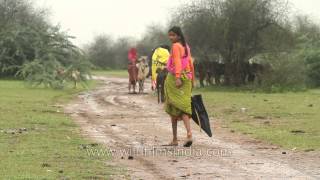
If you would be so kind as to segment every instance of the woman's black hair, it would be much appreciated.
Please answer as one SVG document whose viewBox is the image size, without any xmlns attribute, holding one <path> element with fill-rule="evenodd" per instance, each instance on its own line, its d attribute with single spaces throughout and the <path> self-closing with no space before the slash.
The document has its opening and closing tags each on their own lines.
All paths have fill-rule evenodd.
<svg viewBox="0 0 320 180">
<path fill-rule="evenodd" d="M 181 28 L 177 26 L 172 27 L 171 30 L 170 28 L 168 32 L 172 32 L 176 34 L 180 37 L 180 40 L 182 44 L 185 48 L 185 54 L 188 55 L 187 43 Z"/>
</svg>

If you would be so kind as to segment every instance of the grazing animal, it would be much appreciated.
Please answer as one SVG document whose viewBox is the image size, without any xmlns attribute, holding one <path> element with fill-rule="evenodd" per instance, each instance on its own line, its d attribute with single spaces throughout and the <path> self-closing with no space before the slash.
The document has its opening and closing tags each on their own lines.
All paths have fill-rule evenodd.
<svg viewBox="0 0 320 180">
<path fill-rule="evenodd" d="M 227 80 L 225 74 L 226 74 L 226 70 L 231 71 L 238 71 L 231 78 L 232 82 L 238 80 L 240 84 L 255 83 L 261 84 L 263 74 L 269 72 L 271 68 L 270 65 L 266 64 L 255 63 L 245 62 L 237 64 L 235 63 L 230 63 L 228 67 L 229 68 L 226 68 L 226 64 L 220 62 L 214 61 L 201 61 L 196 64 L 195 68 L 197 76 L 198 77 L 200 82 L 200 86 L 203 87 L 206 85 L 210 85 L 214 84 L 216 85 L 220 85 L 226 82 Z"/>
<path fill-rule="evenodd" d="M 81 79 L 80 75 L 81 75 L 79 71 L 77 70 L 73 70 L 71 73 L 71 78 L 70 76 L 71 79 L 74 83 L 74 87 L 76 90 L 78 83 Z"/>
<path fill-rule="evenodd" d="M 225 72 L 225 64 L 217 62 L 210 62 L 212 63 L 213 73 L 214 78 L 216 86 L 217 85 L 221 85 L 221 79 L 223 76 Z"/>
<path fill-rule="evenodd" d="M 196 62 L 195 65 L 196 76 L 199 78 L 200 86 L 202 87 L 206 86 L 204 85 L 204 81 L 206 76 L 206 75 L 205 71 L 206 73 L 205 66 L 204 67 L 203 63 L 200 62 Z"/>
<path fill-rule="evenodd" d="M 78 84 L 81 80 L 81 72 L 79 70 L 73 69 L 65 70 L 62 68 L 61 68 L 57 70 L 57 75 L 59 79 L 62 82 L 60 83 L 64 83 L 66 79 L 67 79 L 71 80 L 74 84 L 74 86 L 75 90 L 78 86 Z"/>
<path fill-rule="evenodd" d="M 156 87 L 158 98 L 158 103 L 161 104 L 159 103 L 164 103 L 165 101 L 165 95 L 164 88 L 165 82 L 168 72 L 166 68 L 164 68 L 164 69 L 158 68 L 156 72 L 157 72 Z"/>
<path fill-rule="evenodd" d="M 149 73 L 149 67 L 147 63 L 147 57 L 141 57 L 138 64 L 136 66 L 138 69 L 138 76 L 137 78 L 139 86 L 139 93 L 143 93 L 144 91 L 144 84 L 145 80 L 147 77 Z"/>
<path fill-rule="evenodd" d="M 206 82 L 207 86 L 209 86 L 213 85 L 213 83 L 212 78 L 213 74 L 211 69 L 207 69 L 206 74 Z"/>
<path fill-rule="evenodd" d="M 62 85 L 65 81 L 66 75 L 66 71 L 62 68 L 60 68 L 56 70 L 57 76 L 57 77 L 59 80 Z"/>
<path fill-rule="evenodd" d="M 217 62 L 204 61 L 202 62 L 198 62 L 195 67 L 196 71 L 198 77 L 200 82 L 200 86 L 204 88 L 205 84 L 204 82 L 206 82 L 206 85 L 214 85 L 212 84 L 220 85 L 221 83 L 221 78 L 224 74 L 225 69 L 225 65 L 221 63 Z M 214 79 L 214 84 L 213 82 Z"/>
<path fill-rule="evenodd" d="M 263 74 L 269 71 L 270 71 L 271 68 L 269 64 L 261 64 L 257 63 L 253 63 L 249 65 L 248 82 L 251 83 L 255 83 L 255 82 L 259 84 L 261 84 L 262 80 L 262 78 Z"/>
</svg>

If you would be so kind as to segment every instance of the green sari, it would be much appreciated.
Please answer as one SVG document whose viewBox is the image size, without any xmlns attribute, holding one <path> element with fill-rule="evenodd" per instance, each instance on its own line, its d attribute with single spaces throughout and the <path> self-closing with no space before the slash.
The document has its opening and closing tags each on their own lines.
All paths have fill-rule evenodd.
<svg viewBox="0 0 320 180">
<path fill-rule="evenodd" d="M 182 76 L 182 87 L 178 88 L 176 86 L 176 80 L 175 76 L 170 73 L 169 73 L 166 79 L 165 84 L 165 111 L 170 115 L 174 117 L 181 117 L 183 114 L 192 115 L 191 103 L 192 85 L 192 80 L 190 80 L 184 73 Z"/>
</svg>

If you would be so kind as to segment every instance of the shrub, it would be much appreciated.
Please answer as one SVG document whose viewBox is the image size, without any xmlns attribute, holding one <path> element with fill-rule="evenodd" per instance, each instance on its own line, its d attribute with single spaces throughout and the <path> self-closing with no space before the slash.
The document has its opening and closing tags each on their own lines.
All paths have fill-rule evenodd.
<svg viewBox="0 0 320 180">
<path fill-rule="evenodd" d="M 306 79 L 307 79 L 305 63 L 303 58 L 297 53 L 284 53 L 280 54 L 266 55 L 266 61 L 271 64 L 271 68 L 263 74 L 262 79 L 262 88 L 268 91 L 272 92 L 293 91 L 297 91 L 306 89 Z"/>
<path fill-rule="evenodd" d="M 308 85 L 312 86 L 313 87 L 320 87 L 320 48 L 313 48 L 315 49 L 307 50 L 305 53 L 305 60 L 307 72 L 308 79 L 307 80 Z"/>
</svg>

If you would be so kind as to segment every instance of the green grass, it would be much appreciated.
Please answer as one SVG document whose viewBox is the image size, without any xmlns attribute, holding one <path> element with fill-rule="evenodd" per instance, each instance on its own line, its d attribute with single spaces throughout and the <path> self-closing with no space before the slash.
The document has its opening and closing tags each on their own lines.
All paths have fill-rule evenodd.
<svg viewBox="0 0 320 180">
<path fill-rule="evenodd" d="M 223 124 L 234 130 L 251 136 L 258 139 L 278 145 L 289 149 L 296 148 L 299 150 L 308 150 L 312 149 L 316 150 L 320 150 L 320 90 L 311 90 L 303 92 L 291 93 L 277 93 L 273 94 L 261 93 L 255 93 L 245 90 L 240 90 L 224 88 L 207 88 L 205 89 L 197 89 L 195 93 L 199 93 L 203 94 L 207 109 L 210 115 L 222 120 Z M 292 133 L 295 131 L 302 131 L 302 133 Z M 240 109 L 245 108 L 245 113 Z"/>
<path fill-rule="evenodd" d="M 54 106 L 56 104 L 65 103 L 71 99 L 75 94 L 83 89 L 76 90 L 72 89 L 60 90 L 55 90 L 40 88 L 32 89 L 26 88 L 24 83 L 20 81 L 8 80 L 0 80 L 0 175 L 0 179 L 99 179 L 108 179 L 109 175 L 116 173 L 118 168 L 111 167 L 106 164 L 110 157 L 89 157 L 85 149 L 81 145 L 92 144 L 89 140 L 85 140 L 81 137 L 79 129 L 67 115 L 63 114 L 61 108 Z M 26 128 L 26 132 L 19 133 L 17 129 Z M 99 144 L 96 148 L 103 148 Z M 94 87 L 94 84 L 89 85 Z"/>
<path fill-rule="evenodd" d="M 96 70 L 98 71 L 93 71 L 93 73 L 92 74 L 97 76 L 101 76 L 114 77 L 127 78 L 128 76 L 128 72 L 125 70 Z"/>
</svg>

